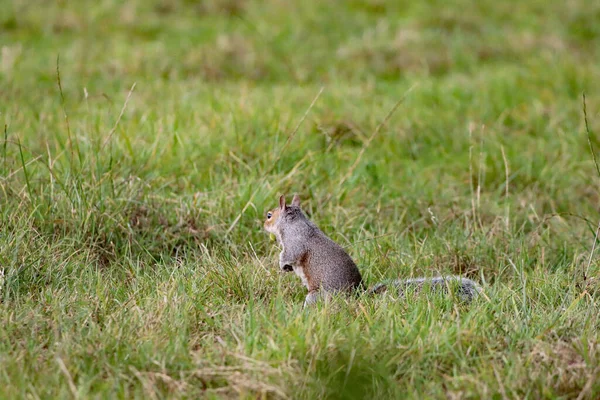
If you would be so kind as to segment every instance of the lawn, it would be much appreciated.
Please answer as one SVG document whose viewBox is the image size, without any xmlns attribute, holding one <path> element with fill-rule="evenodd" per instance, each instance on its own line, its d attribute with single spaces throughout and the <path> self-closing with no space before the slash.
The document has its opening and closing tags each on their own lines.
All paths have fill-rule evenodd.
<svg viewBox="0 0 600 400">
<path fill-rule="evenodd" d="M 600 398 L 600 266 L 597 241 L 600 216 L 600 172 L 593 153 L 600 153 L 600 2 L 593 0 L 549 1 L 422 1 L 351 0 L 347 2 L 251 0 L 115 0 L 85 1 L 0 0 L 0 377 L 0 398 L 281 398 L 300 399 L 441 398 L 571 398 Z M 355 259 L 369 287 L 385 279 L 455 273 L 480 281 L 486 295 L 469 305 L 439 294 L 342 297 L 308 310 L 301 308 L 306 292 L 297 276 L 278 272 L 278 246 L 261 230 L 265 212 L 276 205 L 280 194 L 300 193 L 306 213 Z"/>
</svg>

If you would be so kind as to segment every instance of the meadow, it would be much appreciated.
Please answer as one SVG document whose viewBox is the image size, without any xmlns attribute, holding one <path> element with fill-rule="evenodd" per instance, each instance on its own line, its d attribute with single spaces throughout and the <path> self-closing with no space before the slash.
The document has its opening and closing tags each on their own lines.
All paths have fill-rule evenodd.
<svg viewBox="0 0 600 400">
<path fill-rule="evenodd" d="M 600 2 L 592 0 L 546 1 L 430 1 L 352 0 L 341 2 L 254 0 L 117 0 L 82 1 L 0 0 L 0 398 L 275 398 L 594 399 L 600 397 L 600 266 L 597 246 L 600 212 L 600 85 Z M 353 256 L 369 286 L 386 279 L 457 273 L 481 282 L 486 296 L 469 305 L 435 294 L 341 297 L 308 311 L 301 308 L 306 292 L 297 276 L 278 272 L 276 244 L 261 230 L 266 210 L 274 207 L 280 194 L 301 195 L 307 215 Z"/>
</svg>

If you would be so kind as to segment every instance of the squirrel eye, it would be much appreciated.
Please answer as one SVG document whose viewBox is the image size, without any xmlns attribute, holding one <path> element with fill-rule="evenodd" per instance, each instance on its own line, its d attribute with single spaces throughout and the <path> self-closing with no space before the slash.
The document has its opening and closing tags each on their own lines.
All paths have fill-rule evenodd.
<svg viewBox="0 0 600 400">
<path fill-rule="evenodd" d="M 271 211 L 270 213 L 269 211 L 267 214 L 267 219 L 271 219 L 272 215 Z"/>
</svg>

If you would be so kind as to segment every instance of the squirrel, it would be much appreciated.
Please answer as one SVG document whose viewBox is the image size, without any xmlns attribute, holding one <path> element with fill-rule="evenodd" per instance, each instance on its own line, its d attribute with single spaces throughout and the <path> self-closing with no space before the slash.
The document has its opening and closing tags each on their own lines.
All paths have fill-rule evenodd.
<svg viewBox="0 0 600 400">
<path fill-rule="evenodd" d="M 284 272 L 294 272 L 302 281 L 308 292 L 304 303 L 304 307 L 315 304 L 319 299 L 337 293 L 349 293 L 366 290 L 359 269 L 349 255 L 342 247 L 327 236 L 310 220 L 304 214 L 300 206 L 300 197 L 295 193 L 291 205 L 286 205 L 284 194 L 279 199 L 279 207 L 267 212 L 263 228 L 269 233 L 274 235 L 282 249 L 279 258 L 279 267 Z M 445 290 L 449 285 L 458 284 L 457 292 L 460 299 L 469 302 L 480 294 L 482 290 L 478 284 L 470 279 L 452 275 L 427 278 L 418 278 L 402 280 L 397 280 L 387 283 L 379 283 L 367 291 L 371 294 L 375 294 L 387 291 L 389 286 L 393 286 L 401 296 L 409 288 L 419 289 L 428 284 L 432 290 L 440 289 Z"/>
</svg>

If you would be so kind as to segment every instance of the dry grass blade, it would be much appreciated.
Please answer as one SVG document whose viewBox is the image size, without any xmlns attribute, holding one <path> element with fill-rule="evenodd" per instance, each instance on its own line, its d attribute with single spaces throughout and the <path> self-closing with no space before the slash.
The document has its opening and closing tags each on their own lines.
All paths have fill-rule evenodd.
<svg viewBox="0 0 600 400">
<path fill-rule="evenodd" d="M 72 377 L 70 373 L 63 360 L 59 357 L 58 358 L 57 356 L 56 361 L 67 382 L 73 398 L 77 399 L 78 395 L 77 390 Z"/>
<path fill-rule="evenodd" d="M 60 71 L 60 55 L 57 55 L 56 67 L 57 83 L 58 84 L 61 101 L 61 105 L 67 129 L 67 139 L 69 144 L 69 148 L 71 155 L 70 159 L 72 162 L 73 156 L 73 146 L 72 137 L 68 115 L 66 110 L 65 99 L 62 86 Z"/>
<path fill-rule="evenodd" d="M 305 112 L 293 131 L 291 133 L 282 147 L 279 151 L 276 159 L 272 162 L 271 166 L 264 175 L 261 184 L 254 190 L 249 199 L 245 205 L 227 230 L 225 236 L 227 237 L 235 227 L 244 213 L 251 204 L 255 196 L 258 192 L 264 185 L 264 181 L 269 175 L 275 167 L 277 163 L 281 158 L 282 154 L 296 134 L 301 126 L 321 95 L 324 90 L 324 87 L 321 87 L 319 91 Z"/>
<path fill-rule="evenodd" d="M 505 199 L 506 203 L 505 210 L 505 226 L 508 231 L 509 228 L 509 219 L 510 207 L 508 202 L 509 194 L 509 167 L 504 148 L 504 146 L 501 146 L 501 151 L 503 159 L 505 170 Z"/>
<path fill-rule="evenodd" d="M 410 87 L 388 112 L 386 116 L 373 132 L 362 147 L 357 157 L 352 165 L 344 176 L 339 183 L 340 186 L 350 177 L 360 162 L 362 158 L 364 153 L 371 143 L 374 138 L 387 123 L 399 107 L 405 100 L 408 95 L 417 85 L 416 83 Z"/>
<path fill-rule="evenodd" d="M 587 110 L 586 97 L 584 92 L 582 96 L 584 119 L 588 143 L 590 150 L 592 154 L 594 163 L 599 177 L 600 177 L 600 167 L 598 163 L 594 148 L 593 147 L 591 139 L 591 132 L 589 128 L 587 113 Z"/>
<path fill-rule="evenodd" d="M 600 221 L 599 223 L 595 233 L 592 249 L 591 249 L 589 257 L 583 279 L 586 281 L 589 275 L 589 269 L 591 265 L 596 246 L 596 245 L 598 241 L 598 236 L 600 233 Z"/>
<path fill-rule="evenodd" d="M 324 87 L 321 87 L 319 91 L 310 104 L 294 129 L 290 134 L 284 144 L 279 151 L 276 159 L 272 162 L 271 166 L 264 175 L 269 175 L 275 167 L 277 163 L 281 158 L 284 151 L 290 143 L 295 136 L 301 126 L 321 95 L 324 90 Z"/>
<path fill-rule="evenodd" d="M 136 86 L 136 83 L 134 82 L 129 91 L 121 110 L 119 115 L 113 127 L 110 131 L 106 138 L 101 147 L 102 150 L 111 138 L 116 130 L 121 119 L 126 109 L 131 96 Z"/>
<path fill-rule="evenodd" d="M 600 176 L 600 168 L 598 164 L 597 159 L 593 145 L 591 139 L 591 132 L 589 128 L 587 113 L 587 108 L 585 92 L 582 96 L 584 119 L 588 143 L 599 178 Z M 595 233 L 593 245 L 590 254 L 584 275 L 584 281 L 587 280 L 588 275 L 593 256 L 600 231 L 600 223 L 599 223 Z"/>
<path fill-rule="evenodd" d="M 8 126 L 6 123 L 4 126 L 4 139 L 3 148 L 4 168 L 5 173 L 7 170 L 7 154 L 8 134 Z"/>
</svg>

